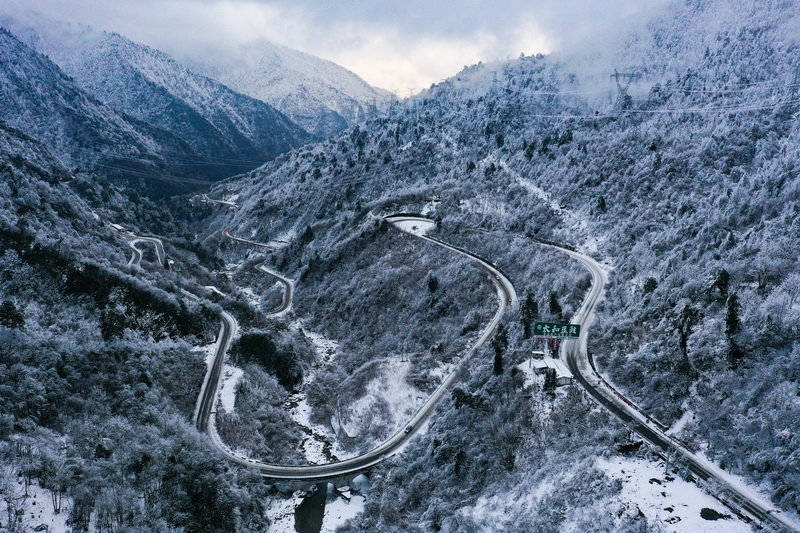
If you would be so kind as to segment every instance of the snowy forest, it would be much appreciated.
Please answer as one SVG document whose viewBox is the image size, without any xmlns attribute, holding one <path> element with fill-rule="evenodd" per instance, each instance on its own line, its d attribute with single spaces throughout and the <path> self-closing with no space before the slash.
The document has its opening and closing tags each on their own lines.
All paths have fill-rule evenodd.
<svg viewBox="0 0 800 533">
<path fill-rule="evenodd" d="M 690 531 L 643 511 L 603 465 L 617 458 L 656 462 L 657 453 L 575 385 L 557 388 L 525 373 L 533 352 L 543 344 L 530 333 L 533 321 L 567 322 L 580 306 L 592 280 L 581 264 L 540 243 L 557 242 L 595 257 L 611 274 L 587 347 L 604 378 L 687 445 L 753 487 L 790 518 L 800 514 L 800 359 L 800 168 L 800 7 L 795 1 L 744 2 L 735 9 L 720 0 L 675 1 L 661 15 L 606 40 L 561 52 L 474 65 L 358 125 L 318 142 L 287 123 L 280 154 L 256 169 L 214 183 L 206 190 L 176 196 L 137 183 L 155 168 L 168 175 L 170 156 L 192 157 L 193 146 L 155 124 L 89 94 L 45 57 L 3 29 L 2 95 L 17 99 L 14 73 L 37 71 L 25 82 L 57 89 L 36 91 L 49 113 L 92 113 L 106 151 L 102 158 L 77 158 L 88 142 L 79 128 L 53 136 L 0 104 L 0 510 L 0 528 L 25 532 L 37 523 L 24 503 L 32 492 L 44 493 L 72 531 L 265 531 L 275 527 L 273 509 L 293 491 L 225 458 L 191 420 L 223 309 L 236 317 L 239 328 L 227 361 L 235 394 L 213 414 L 224 445 L 267 464 L 308 464 L 310 435 L 324 443 L 327 461 L 357 456 L 397 433 L 454 366 L 498 308 L 494 287 L 473 261 L 393 228 L 384 215 L 419 212 L 437 224 L 429 235 L 488 259 L 513 282 L 519 300 L 421 432 L 401 452 L 368 469 L 363 509 L 338 531 Z M 162 238 L 167 260 L 146 245 L 140 266 L 129 263 L 133 234 Z M 279 314 L 281 287 L 259 264 L 292 280 L 292 309 Z M 132 138 L 150 155 L 125 175 L 130 146 L 115 149 L 115 141 Z M 663 469 L 665 477 L 690 477 L 677 459 Z M 249 102 L 262 118 L 273 112 Z"/>
</svg>

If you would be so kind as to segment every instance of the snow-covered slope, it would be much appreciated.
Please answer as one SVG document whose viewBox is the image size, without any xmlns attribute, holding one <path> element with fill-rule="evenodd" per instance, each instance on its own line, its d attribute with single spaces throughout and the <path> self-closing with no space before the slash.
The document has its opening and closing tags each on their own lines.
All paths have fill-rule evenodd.
<svg viewBox="0 0 800 533">
<path fill-rule="evenodd" d="M 235 92 L 220 83 L 190 71 L 162 52 L 133 42 L 118 34 L 95 31 L 87 27 L 47 20 L 43 17 L 30 17 L 27 23 L 7 17 L 0 17 L 0 21 L 37 49 L 52 59 L 84 89 L 113 108 L 171 132 L 199 152 L 205 154 L 214 164 L 209 169 L 217 179 L 251 169 L 284 152 L 307 142 L 311 138 L 304 130 L 267 103 Z"/>
<path fill-rule="evenodd" d="M 619 48 L 586 45 L 583 57 L 532 57 L 469 68 L 379 120 L 213 188 L 211 197 L 238 197 L 240 209 L 221 211 L 209 239 L 223 227 L 264 242 L 291 230 L 309 235 L 272 256 L 277 266 L 298 280 L 298 294 L 311 294 L 310 303 L 297 302 L 296 310 L 323 317 L 313 327 L 344 345 L 337 367 L 356 368 L 359 354 L 389 353 L 391 345 L 439 361 L 427 348 L 437 342 L 423 333 L 424 313 L 398 333 L 376 324 L 393 298 L 391 287 L 410 288 L 405 271 L 393 278 L 407 252 L 358 257 L 376 215 L 392 211 L 417 212 L 430 204 L 442 237 L 496 261 L 535 304 L 537 320 L 573 312 L 575 303 L 555 306 L 551 302 L 578 301 L 589 284 L 566 262 L 548 261 L 562 273 L 548 282 L 532 265 L 543 252 L 529 237 L 571 243 L 614 265 L 606 297 L 589 337 L 589 348 L 602 372 L 650 414 L 669 426 L 690 410 L 694 415 L 677 436 L 758 488 L 790 517 L 800 511 L 796 435 L 800 434 L 798 387 L 800 312 L 797 268 L 800 203 L 800 95 L 798 62 L 800 15 L 796 2 L 739 2 L 735 10 L 724 0 L 676 1 L 663 15 L 620 39 Z M 697 531 L 684 514 L 683 526 L 674 526 L 674 515 L 648 518 L 634 510 L 626 527 L 608 521 L 623 489 L 601 472 L 581 464 L 581 457 L 625 449 L 626 435 L 573 389 L 568 403 L 551 402 L 527 419 L 519 415 L 542 398 L 540 388 L 528 392 L 532 398 L 505 412 L 502 406 L 526 393 L 503 393 L 517 386 L 508 372 L 494 382 L 487 365 L 473 368 L 453 406 L 444 405 L 427 435 L 412 443 L 391 473 L 378 466 L 371 494 L 377 501 L 349 531 L 406 531 L 436 523 L 441 530 L 610 531 Z M 357 400 L 353 387 L 341 395 L 309 394 L 311 407 L 325 420 Z M 508 321 L 510 365 L 538 346 L 523 334 L 522 316 Z M 468 510 L 481 506 L 474 494 L 498 495 L 500 525 Z M 518 486 L 547 495 L 527 509 L 511 497 Z M 639 75 L 621 96 L 610 77 L 615 70 Z M 314 378 L 330 387 L 345 380 L 332 368 Z M 389 257 L 392 265 L 365 277 L 365 268 Z M 407 329 L 426 341 L 418 346 L 402 337 Z M 415 258 L 407 272 L 431 271 Z M 582 502 L 604 502 L 594 510 L 580 508 Z M 357 325 L 360 315 L 369 315 L 370 328 Z M 357 311 L 346 310 L 357 293 Z M 333 397 L 340 403 L 328 408 L 324 402 Z M 500 436 L 511 431 L 519 442 Z"/>
<path fill-rule="evenodd" d="M 321 137 L 327 137 L 350 126 L 364 122 L 368 117 L 387 108 L 391 95 L 386 91 L 372 87 L 354 73 L 332 62 L 265 41 L 229 50 L 206 50 L 178 58 L 195 70 L 216 79 L 241 92 L 269 103 L 280 110 L 309 131 Z"/>
<path fill-rule="evenodd" d="M 192 189 L 211 180 L 210 173 L 203 166 L 210 162 L 207 157 L 174 134 L 121 113 L 104 104 L 84 91 L 49 59 L 24 44 L 6 30 L 0 30 L 0 120 L 41 142 L 67 167 L 94 171 L 107 178 L 124 180 L 156 194 Z M 194 166 L 188 169 L 180 163 L 192 162 Z"/>
</svg>

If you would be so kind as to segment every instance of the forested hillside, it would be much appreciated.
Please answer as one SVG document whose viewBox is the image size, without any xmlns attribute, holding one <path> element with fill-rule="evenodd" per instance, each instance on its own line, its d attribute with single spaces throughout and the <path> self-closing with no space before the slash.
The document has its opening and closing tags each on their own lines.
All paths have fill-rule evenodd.
<svg viewBox="0 0 800 533">
<path fill-rule="evenodd" d="M 112 108 L 170 132 L 180 138 L 209 160 L 181 162 L 198 174 L 218 179 L 252 169 L 284 152 L 310 141 L 310 135 L 267 103 L 239 94 L 218 82 L 192 72 L 164 53 L 134 42 L 119 34 L 96 31 L 90 28 L 43 20 L 28 24 L 19 19 L 0 16 L 1 20 L 23 41 L 50 58 L 85 90 Z"/>
<path fill-rule="evenodd" d="M 676 2 L 666 15 L 621 40 L 621 47 L 599 52 L 593 69 L 580 70 L 572 57 L 524 57 L 514 61 L 470 67 L 378 120 L 325 143 L 292 153 L 254 173 L 214 187 L 212 194 L 237 201 L 241 209 L 220 214 L 211 230 L 223 228 L 262 242 L 284 236 L 314 235 L 299 246 L 273 256 L 276 266 L 303 279 L 322 268 L 334 286 L 346 279 L 324 265 L 351 261 L 351 273 L 362 267 L 344 236 L 383 212 L 425 210 L 440 222 L 440 236 L 489 257 L 510 273 L 522 296 L 530 295 L 545 312 L 551 291 L 565 300 L 566 317 L 587 286 L 579 268 L 564 261 L 561 276 L 548 278 L 535 270 L 540 253 L 530 236 L 576 245 L 612 266 L 612 281 L 589 346 L 604 374 L 667 426 L 688 413 L 689 422 L 680 434 L 685 441 L 705 443 L 702 450 L 725 468 L 762 487 L 781 508 L 796 513 L 796 453 L 798 322 L 796 259 L 798 255 L 798 103 L 797 3 L 749 4 L 733 11 L 721 2 Z M 446 492 L 453 484 L 442 479 L 436 498 L 404 507 L 414 492 L 388 474 L 377 490 L 394 494 L 368 509 L 368 524 L 400 530 L 435 511 L 446 517 L 509 482 L 504 474 L 496 473 L 498 486 L 467 485 L 473 497 Z M 431 447 L 458 440 L 442 429 L 455 411 L 444 409 L 434 432 L 408 451 L 430 473 Z M 314 296 L 316 303 L 307 309 L 327 334 L 357 342 L 365 336 L 360 328 L 340 329 L 324 311 L 331 301 Z M 488 414 L 473 418 L 470 434 L 492 433 L 486 424 L 522 425 L 517 415 L 499 414 L 496 397 Z M 511 346 L 529 349 L 517 317 L 509 327 Z M 540 464 L 516 461 L 513 470 L 532 483 Z M 471 384 L 492 398 L 490 371 Z M 600 66 L 607 64 L 605 97 L 596 90 Z M 534 434 L 524 433 L 512 452 L 521 454 Z M 576 421 L 574 430 L 591 440 L 591 429 Z M 405 513 L 406 526 L 396 525 L 394 511 Z M 509 501 L 504 512 L 522 517 Z M 470 442 L 465 457 L 479 453 Z M 362 351 L 377 342 L 368 336 Z"/>
<path fill-rule="evenodd" d="M 655 454 L 575 386 L 562 388 L 530 376 L 533 320 L 567 321 L 578 308 L 592 280 L 580 264 L 540 243 L 563 242 L 599 259 L 610 271 L 610 282 L 589 337 L 589 350 L 606 378 L 684 441 L 764 493 L 789 517 L 798 514 L 800 276 L 795 272 L 800 251 L 800 61 L 800 11 L 797 2 L 743 2 L 734 9 L 722 0 L 690 0 L 667 6 L 660 17 L 591 50 L 474 65 L 375 119 L 320 143 L 301 146 L 246 174 L 215 183 L 206 197 L 175 197 L 155 203 L 127 187 L 140 178 L 180 178 L 182 165 L 205 157 L 176 134 L 114 110 L 87 93 L 52 62 L 5 31 L 0 31 L 0 352 L 0 526 L 16 532 L 36 527 L 27 492 L 46 491 L 75 531 L 265 531 L 291 490 L 227 461 L 191 421 L 222 308 L 236 316 L 240 330 L 229 359 L 244 370 L 229 408 L 214 404 L 221 437 L 233 448 L 271 464 L 302 464 L 309 459 L 304 443 L 313 431 L 323 431 L 328 458 L 357 455 L 405 428 L 408 419 L 479 335 L 499 304 L 490 279 L 468 259 L 393 228 L 383 217 L 392 213 L 423 213 L 438 224 L 430 235 L 488 259 L 513 281 L 518 297 L 494 339 L 480 352 L 426 426 L 403 451 L 370 469 L 365 509 L 342 531 L 664 531 L 677 526 L 681 509 L 659 507 L 655 515 L 607 469 L 607 460 L 646 461 Z M 280 296 L 273 276 L 254 267 L 261 262 L 293 280 L 293 309 L 269 317 Z M 166 261 L 143 242 L 141 266 L 127 265 L 134 233 L 164 237 Z M 660 486 L 687 474 L 678 460 L 644 483 Z M 719 526 L 746 527 L 734 517 L 721 515 Z M 135 80 L 151 61 L 124 72 Z M 307 420 L 298 422 L 297 405 L 308 406 Z M 108 50 L 130 46 L 109 36 Z"/>
<path fill-rule="evenodd" d="M 0 487 L 3 531 L 30 531 L 44 523 L 38 516 L 61 512 L 72 531 L 136 529 L 152 531 L 227 531 L 238 513 L 245 516 L 240 523 L 254 531 L 267 527 L 256 498 L 264 499 L 266 488 L 246 472 L 232 474 L 191 425 L 191 415 L 205 368 L 203 357 L 193 349 L 213 339 L 218 326 L 214 304 L 177 297 L 173 282 L 147 252 L 144 265 L 155 271 L 153 277 L 125 267 L 130 251 L 124 239 L 108 225 L 123 213 L 135 213 L 140 209 L 156 210 L 155 204 L 129 198 L 129 192 L 66 169 L 42 144 L 0 122 L 0 360 Z M 194 263 L 194 279 L 202 280 L 200 262 L 193 252 L 167 246 L 175 268 Z M 33 494 L 47 495 L 47 511 L 30 507 Z"/>
</svg>

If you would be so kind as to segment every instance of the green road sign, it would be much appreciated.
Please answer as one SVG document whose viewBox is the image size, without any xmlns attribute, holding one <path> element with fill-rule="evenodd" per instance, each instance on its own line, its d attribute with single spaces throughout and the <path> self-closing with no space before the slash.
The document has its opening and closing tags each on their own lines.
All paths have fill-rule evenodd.
<svg viewBox="0 0 800 533">
<path fill-rule="evenodd" d="M 574 324 L 560 324 L 556 323 L 534 322 L 534 336 L 538 337 L 561 338 L 578 338 L 580 334 L 580 325 Z"/>
</svg>

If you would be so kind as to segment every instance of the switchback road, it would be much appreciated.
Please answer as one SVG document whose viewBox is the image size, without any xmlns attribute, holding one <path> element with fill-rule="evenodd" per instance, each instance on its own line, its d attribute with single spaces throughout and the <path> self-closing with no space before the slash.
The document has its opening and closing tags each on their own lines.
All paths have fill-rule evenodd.
<svg viewBox="0 0 800 533">
<path fill-rule="evenodd" d="M 159 264 L 163 266 L 166 255 L 164 251 L 163 244 L 159 238 L 131 236 L 133 237 L 128 243 L 133 252 L 132 256 L 127 265 L 129 267 L 139 267 L 142 259 L 142 252 L 135 246 L 140 243 L 148 243 L 154 246 Z"/>
<path fill-rule="evenodd" d="M 227 330 L 224 321 L 216 349 L 215 358 L 198 402 L 196 422 L 197 427 L 207 431 L 214 443 L 229 460 L 257 470 L 266 478 L 289 480 L 323 480 L 358 473 L 397 453 L 412 438 L 417 434 L 443 398 L 448 389 L 457 381 L 477 351 L 491 338 L 510 304 L 516 301 L 516 294 L 510 281 L 490 263 L 470 253 L 434 239 L 415 233 L 409 233 L 461 254 L 465 255 L 486 271 L 497 290 L 499 303 L 497 312 L 476 342 L 462 357 L 455 369 L 440 385 L 406 425 L 377 447 L 361 455 L 344 460 L 321 465 L 287 466 L 273 465 L 238 455 L 222 442 L 216 430 L 212 407 L 214 403 L 228 340 L 224 340 L 224 336 L 230 334 L 233 327 Z M 397 228 L 402 221 L 416 220 L 430 225 L 431 220 L 420 217 L 399 216 L 385 218 Z M 213 371 L 215 378 L 209 377 Z"/>
<path fill-rule="evenodd" d="M 291 310 L 292 303 L 293 299 L 294 285 L 293 281 L 278 273 L 266 267 L 265 263 L 259 263 L 255 268 L 275 278 L 282 287 L 282 301 L 278 308 L 271 311 L 270 314 L 275 315 L 280 315 L 286 313 Z M 277 246 L 240 238 L 230 234 L 226 230 L 221 233 L 225 237 L 237 242 L 266 249 L 273 249 Z"/>
</svg>

